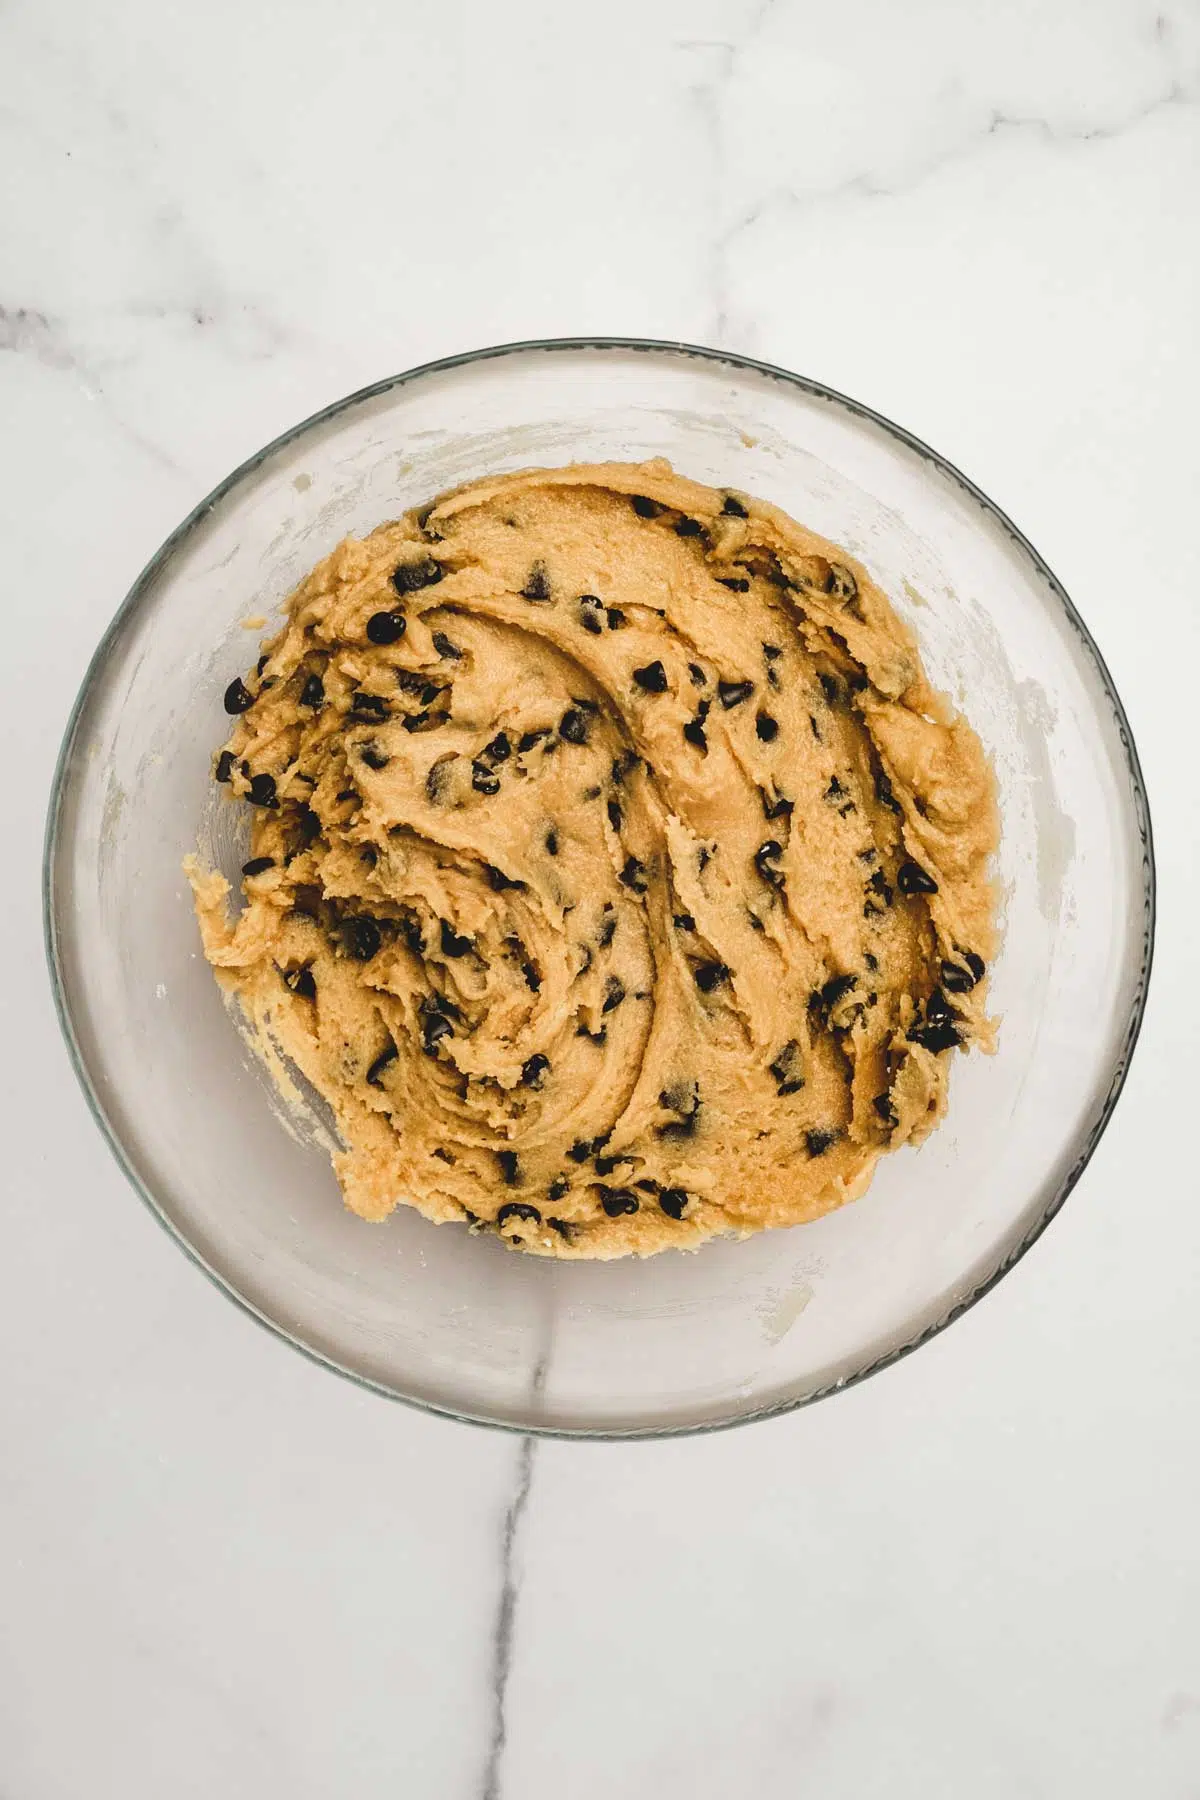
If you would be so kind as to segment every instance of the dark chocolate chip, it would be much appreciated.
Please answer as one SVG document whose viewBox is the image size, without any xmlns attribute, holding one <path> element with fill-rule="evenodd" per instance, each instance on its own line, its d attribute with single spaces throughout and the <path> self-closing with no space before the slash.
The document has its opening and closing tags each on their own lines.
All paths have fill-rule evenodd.
<svg viewBox="0 0 1200 1800">
<path fill-rule="evenodd" d="M 248 799 L 251 804 L 268 809 L 277 808 L 276 782 L 274 776 L 268 773 L 254 774 L 250 781 Z"/>
<path fill-rule="evenodd" d="M 548 1189 L 549 1200 L 556 1201 L 564 1196 L 569 1188 L 569 1178 L 564 1174 L 559 1174 L 552 1181 Z"/>
<path fill-rule="evenodd" d="M 623 820 L 622 810 L 619 801 L 610 798 L 606 804 L 607 817 L 614 831 L 620 831 Z"/>
<path fill-rule="evenodd" d="M 473 760 L 472 765 L 472 789 L 484 795 L 491 796 L 500 792 L 500 777 L 479 760 Z"/>
<path fill-rule="evenodd" d="M 622 785 L 625 779 L 638 765 L 641 759 L 636 751 L 626 750 L 620 757 L 613 759 L 610 770 L 612 779 L 617 785 Z"/>
<path fill-rule="evenodd" d="M 564 713 L 559 723 L 559 734 L 566 742 L 576 745 L 584 745 L 588 742 L 589 728 L 587 715 L 577 707 L 571 707 Z"/>
<path fill-rule="evenodd" d="M 580 623 L 584 629 L 593 635 L 600 635 L 603 630 L 603 622 L 598 609 L 581 608 L 580 615 Z"/>
<path fill-rule="evenodd" d="M 704 528 L 699 520 L 685 515 L 680 517 L 676 522 L 674 528 L 677 535 L 685 538 L 703 535 Z"/>
<path fill-rule="evenodd" d="M 432 642 L 440 657 L 450 660 L 461 660 L 464 652 L 457 646 L 443 633 L 436 630 L 432 635 Z"/>
<path fill-rule="evenodd" d="M 436 1047 L 439 1042 L 453 1033 L 452 1021 L 440 1012 L 427 1005 L 423 1008 L 422 1027 L 423 1047 L 426 1055 L 432 1057 L 436 1056 Z"/>
<path fill-rule="evenodd" d="M 244 713 L 253 705 L 255 696 L 247 689 L 241 678 L 237 677 L 227 687 L 223 696 L 224 709 L 227 714 L 234 715 Z"/>
<path fill-rule="evenodd" d="M 844 691 L 841 683 L 836 675 L 821 670 L 818 674 L 818 679 L 826 700 L 832 705 L 837 704 L 844 698 Z"/>
<path fill-rule="evenodd" d="M 780 1096 L 787 1096 L 800 1090 L 804 1085 L 804 1080 L 799 1070 L 800 1047 L 797 1040 L 793 1039 L 787 1042 L 769 1066 L 769 1071 L 775 1078 Z"/>
<path fill-rule="evenodd" d="M 962 1043 L 961 1034 L 952 1022 L 937 1023 L 923 1022 L 916 1025 L 909 1030 L 908 1035 L 909 1040 L 919 1044 L 934 1054 L 939 1054 Z"/>
<path fill-rule="evenodd" d="M 508 877 L 499 867 L 486 862 L 483 866 L 485 875 L 489 885 L 494 892 L 501 892 L 512 889 L 522 889 L 525 885 L 522 881 Z"/>
<path fill-rule="evenodd" d="M 657 1128 L 657 1135 L 663 1139 L 678 1140 L 691 1139 L 698 1129 L 701 1102 L 698 1084 L 694 1081 L 690 1083 L 681 1082 L 659 1092 L 659 1105 L 680 1116 Z"/>
<path fill-rule="evenodd" d="M 902 814 L 902 808 L 894 793 L 890 779 L 882 769 L 878 769 L 875 774 L 874 789 L 877 801 L 897 815 Z"/>
<path fill-rule="evenodd" d="M 761 646 L 765 660 L 772 662 L 782 657 L 783 651 L 781 647 L 771 643 L 763 642 Z"/>
<path fill-rule="evenodd" d="M 223 750 L 218 757 L 214 773 L 215 780 L 219 783 L 226 784 L 230 782 L 236 759 L 231 751 Z"/>
<path fill-rule="evenodd" d="M 405 914 L 401 919 L 399 926 L 400 935 L 408 948 L 413 954 L 419 957 L 423 955 L 425 946 L 423 936 L 419 922 L 414 916 Z"/>
<path fill-rule="evenodd" d="M 610 975 L 607 979 L 605 985 L 605 995 L 601 1009 L 604 1014 L 610 1013 L 622 1004 L 626 997 L 626 990 L 622 981 L 616 975 Z"/>
<path fill-rule="evenodd" d="M 622 884 L 638 894 L 645 894 L 648 885 L 646 866 L 638 859 L 631 855 L 626 860 L 619 877 Z"/>
<path fill-rule="evenodd" d="M 353 695 L 351 708 L 348 717 L 354 721 L 382 723 L 390 715 L 387 700 L 383 696 L 367 693 L 357 692 Z"/>
<path fill-rule="evenodd" d="M 695 663 L 689 661 L 688 670 L 691 681 L 696 687 L 701 688 L 706 685 L 708 679 L 702 667 Z"/>
<path fill-rule="evenodd" d="M 762 804 L 765 817 L 769 820 L 791 816 L 794 811 L 795 802 L 776 791 L 773 797 L 760 790 Z"/>
<path fill-rule="evenodd" d="M 835 597 L 848 600 L 855 599 L 858 594 L 857 582 L 851 571 L 842 565 L 832 562 L 824 584 L 825 592 Z"/>
<path fill-rule="evenodd" d="M 707 755 L 707 740 L 702 717 L 698 717 L 683 724 L 682 731 L 685 740 Z"/>
<path fill-rule="evenodd" d="M 521 1174 L 518 1157 L 515 1151 L 507 1149 L 497 1152 L 497 1159 L 504 1179 L 507 1185 L 519 1185 Z M 502 1223 L 504 1216 L 517 1216 L 536 1222 L 540 1221 L 540 1215 L 533 1207 L 503 1207 L 497 1217 L 497 1224 Z"/>
<path fill-rule="evenodd" d="M 259 856 L 251 859 L 242 865 L 241 875 L 248 878 L 262 874 L 274 866 L 274 858 L 267 856 Z"/>
<path fill-rule="evenodd" d="M 923 867 L 910 860 L 902 863 L 897 871 L 897 884 L 904 895 L 913 896 L 920 894 L 931 895 L 939 891 L 937 882 Z"/>
<path fill-rule="evenodd" d="M 618 919 L 610 903 L 601 919 L 597 935 L 597 942 L 600 947 L 607 947 L 612 943 L 617 927 Z"/>
<path fill-rule="evenodd" d="M 771 716 L 763 712 L 757 715 L 755 728 L 758 738 L 762 741 L 768 743 L 774 741 L 778 734 L 779 728 L 778 722 Z"/>
<path fill-rule="evenodd" d="M 501 1228 L 509 1219 L 514 1218 L 524 1222 L 537 1224 L 541 1223 L 541 1213 L 536 1207 L 528 1203 L 510 1202 L 501 1206 L 496 1216 L 496 1225 Z M 507 1168 L 506 1159 L 510 1158 L 515 1168 L 517 1158 L 513 1152 L 499 1152 L 498 1156 L 503 1170 Z M 505 1179 L 511 1184 L 515 1178 L 509 1178 L 506 1173 Z"/>
<path fill-rule="evenodd" d="M 733 493 L 726 493 L 723 500 L 722 511 L 725 515 L 745 518 L 749 516 L 748 509 L 745 503 Z"/>
<path fill-rule="evenodd" d="M 586 1038 L 595 1045 L 602 1046 L 607 1042 L 607 1026 L 602 1026 L 595 1031 L 591 1031 L 583 1024 L 576 1027 L 575 1036 Z"/>
<path fill-rule="evenodd" d="M 658 694 L 666 692 L 668 687 L 668 679 L 663 663 L 657 659 L 647 665 L 633 670 L 633 678 L 636 684 L 647 693 Z"/>
<path fill-rule="evenodd" d="M 864 916 L 877 915 L 892 905 L 894 896 L 892 888 L 881 870 L 875 870 L 867 882 L 865 891 Z"/>
<path fill-rule="evenodd" d="M 402 596 L 437 583 L 442 579 L 445 571 L 433 558 L 426 558 L 418 562 L 399 565 L 393 572 L 391 579 L 395 591 Z"/>
<path fill-rule="evenodd" d="M 977 984 L 977 978 L 971 968 L 944 959 L 940 965 L 940 977 L 942 987 L 952 993 L 963 993 L 971 991 Z"/>
<path fill-rule="evenodd" d="M 631 1188 L 609 1188 L 601 1186 L 600 1190 L 601 1204 L 606 1215 L 612 1218 L 635 1213 L 639 1210 L 640 1202 L 636 1193 Z"/>
<path fill-rule="evenodd" d="M 698 870 L 701 874 L 712 859 L 712 851 L 706 846 L 701 846 L 697 853 Z"/>
<path fill-rule="evenodd" d="M 518 753 L 526 753 L 535 747 L 538 743 L 552 735 L 550 727 L 533 729 L 524 733 L 519 740 L 517 747 Z"/>
<path fill-rule="evenodd" d="M 399 1053 L 394 1041 L 371 1063 L 365 1078 L 368 1085 L 379 1085 L 379 1078 L 385 1068 L 398 1059 Z"/>
<path fill-rule="evenodd" d="M 506 733 L 502 730 L 484 748 L 483 755 L 487 757 L 494 763 L 506 761 L 511 754 L 511 744 Z"/>
<path fill-rule="evenodd" d="M 300 696 L 299 703 L 308 708 L 316 709 L 322 706 L 325 698 L 323 681 L 319 674 L 314 673 L 309 675 L 305 681 Z"/>
<path fill-rule="evenodd" d="M 440 923 L 440 944 L 443 955 L 453 959 L 459 959 L 474 950 L 474 943 L 471 937 L 457 934 L 449 923 L 443 919 Z"/>
<path fill-rule="evenodd" d="M 827 788 L 824 792 L 823 797 L 826 801 L 831 803 L 842 798 L 846 791 L 836 773 L 831 779 Z"/>
<path fill-rule="evenodd" d="M 281 972 L 284 984 L 292 993 L 309 1000 L 316 1000 L 316 984 L 310 966 L 305 965 L 295 970 L 285 970 Z"/>
<path fill-rule="evenodd" d="M 693 966 L 693 978 L 700 991 L 707 994 L 726 982 L 731 972 L 727 965 L 718 961 L 706 961 Z"/>
<path fill-rule="evenodd" d="M 381 770 L 387 766 L 392 759 L 373 742 L 367 742 L 361 746 L 359 752 L 362 762 L 369 768 L 375 771 Z"/>
<path fill-rule="evenodd" d="M 396 642 L 406 633 L 407 623 L 405 615 L 398 609 L 386 609 L 377 612 L 370 616 L 366 625 L 366 634 L 369 640 L 376 645 L 385 646 Z"/>
<path fill-rule="evenodd" d="M 755 853 L 754 860 L 756 869 L 761 878 L 777 889 L 782 889 L 785 883 L 783 872 L 773 865 L 783 853 L 783 845 L 777 840 L 771 839 L 762 844 Z"/>
<path fill-rule="evenodd" d="M 673 1187 L 662 1189 L 658 1195 L 658 1202 L 661 1209 L 667 1216 L 677 1221 L 682 1218 L 689 1199 L 687 1192 L 680 1188 Z"/>
<path fill-rule="evenodd" d="M 538 1089 L 550 1067 L 549 1058 L 539 1051 L 526 1060 L 521 1069 L 521 1081 L 523 1085 Z"/>
<path fill-rule="evenodd" d="M 575 1141 L 566 1152 L 569 1159 L 581 1164 L 594 1154 L 592 1141 L 580 1139 Z"/>
<path fill-rule="evenodd" d="M 674 914 L 673 923 L 677 929 L 685 931 L 695 931 L 695 918 L 688 913 Z"/>
<path fill-rule="evenodd" d="M 335 798 L 338 803 L 352 802 L 358 804 L 361 799 L 356 789 L 350 788 L 338 792 Z"/>
<path fill-rule="evenodd" d="M 961 953 L 964 960 L 978 981 L 982 979 L 985 973 L 986 967 L 984 960 L 975 952 L 969 950 Z"/>
<path fill-rule="evenodd" d="M 872 953 L 868 951 L 864 953 L 864 962 L 866 967 L 872 971 L 877 971 L 879 967 L 878 958 Z"/>
<path fill-rule="evenodd" d="M 850 972 L 831 977 L 814 995 L 810 1003 L 827 1016 L 838 1004 L 857 984 L 857 977 Z"/>
<path fill-rule="evenodd" d="M 632 495 L 631 504 L 636 514 L 643 519 L 651 519 L 657 516 L 663 510 L 659 503 L 650 498 L 640 495 Z"/>
<path fill-rule="evenodd" d="M 552 1229 L 565 1241 L 570 1242 L 574 1233 L 574 1227 L 572 1223 L 549 1215 L 544 1222 Z"/>
<path fill-rule="evenodd" d="M 728 710 L 745 702 L 754 691 L 754 685 L 750 680 L 728 681 L 723 679 L 718 681 L 718 694 L 722 707 Z"/>
<path fill-rule="evenodd" d="M 377 953 L 383 939 L 377 921 L 368 915 L 359 914 L 346 916 L 339 925 L 339 935 L 344 952 L 356 960 L 365 961 L 372 959 Z"/>
<path fill-rule="evenodd" d="M 541 976 L 535 965 L 528 961 L 524 961 L 521 966 L 521 972 L 526 983 L 532 992 L 536 993 L 540 990 L 541 982 Z"/>
<path fill-rule="evenodd" d="M 745 593 L 750 590 L 750 580 L 740 577 L 717 577 L 719 583 L 734 592 Z"/>
<path fill-rule="evenodd" d="M 606 620 L 610 630 L 616 630 L 624 628 L 628 622 L 626 613 L 620 608 L 613 607 L 606 609 Z"/>
<path fill-rule="evenodd" d="M 436 805 L 442 802 L 451 779 L 451 766 L 457 760 L 452 754 L 436 759 L 427 772 L 424 784 L 426 796 L 430 803 Z"/>
<path fill-rule="evenodd" d="M 819 1157 L 826 1153 L 836 1140 L 837 1132 L 825 1129 L 816 1129 L 805 1132 L 805 1142 L 809 1156 L 814 1158 Z"/>
</svg>

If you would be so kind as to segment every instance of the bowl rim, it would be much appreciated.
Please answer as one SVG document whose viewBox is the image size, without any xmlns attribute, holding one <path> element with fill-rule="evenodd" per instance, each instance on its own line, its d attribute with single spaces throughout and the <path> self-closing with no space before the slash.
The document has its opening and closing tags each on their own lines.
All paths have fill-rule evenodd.
<svg viewBox="0 0 1200 1800">
<path fill-rule="evenodd" d="M 530 1437 L 603 1442 L 664 1439 L 710 1434 L 793 1412 L 856 1385 L 905 1358 L 968 1312 L 1014 1268 L 1061 1210 L 1098 1146 L 1120 1098 L 1144 1019 L 1155 944 L 1157 881 L 1150 807 L 1140 760 L 1126 711 L 1100 649 L 1068 593 L 1035 547 L 999 506 L 951 461 L 882 413 L 813 378 L 734 351 L 677 340 L 602 335 L 515 340 L 434 359 L 366 385 L 313 412 L 250 455 L 198 502 L 142 568 L 95 647 L 69 714 L 52 779 L 43 844 L 42 877 L 43 937 L 55 1010 L 72 1066 L 92 1115 L 119 1167 L 152 1215 L 197 1268 L 247 1315 L 309 1360 L 367 1390 L 435 1416 Z M 882 430 L 954 483 L 992 517 L 1044 581 L 1095 668 L 1112 711 L 1125 756 L 1135 824 L 1142 844 L 1142 954 L 1130 1012 L 1119 1041 L 1107 1095 L 1073 1162 L 1040 1214 L 988 1275 L 910 1339 L 835 1382 L 728 1417 L 671 1424 L 576 1427 L 472 1413 L 398 1389 L 362 1373 L 302 1340 L 246 1297 L 192 1245 L 140 1177 L 104 1107 L 76 1036 L 60 957 L 55 878 L 64 792 L 81 717 L 116 637 L 159 574 L 208 514 L 273 454 L 362 403 L 433 375 L 505 357 L 590 351 L 644 353 L 720 364 L 741 375 L 765 376 L 842 409 Z"/>
</svg>

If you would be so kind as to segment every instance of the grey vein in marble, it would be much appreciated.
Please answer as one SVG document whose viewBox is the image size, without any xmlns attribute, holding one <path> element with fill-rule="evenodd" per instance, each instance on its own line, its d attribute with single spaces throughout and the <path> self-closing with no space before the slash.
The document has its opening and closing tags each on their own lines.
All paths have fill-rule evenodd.
<svg viewBox="0 0 1200 1800">
<path fill-rule="evenodd" d="M 517 1545 L 532 1483 L 536 1441 L 531 1437 L 523 1437 L 517 1459 L 517 1476 L 513 1497 L 505 1515 L 501 1543 L 501 1584 L 492 1637 L 491 1695 L 492 1699 L 492 1723 L 480 1800 L 500 1800 L 503 1756 L 507 1739 L 506 1705 L 519 1586 L 516 1564 Z"/>
</svg>

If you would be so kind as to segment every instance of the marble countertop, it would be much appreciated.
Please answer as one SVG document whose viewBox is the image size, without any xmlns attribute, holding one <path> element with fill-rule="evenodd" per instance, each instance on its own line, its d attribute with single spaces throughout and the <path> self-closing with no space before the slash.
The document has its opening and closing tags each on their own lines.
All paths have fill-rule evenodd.
<svg viewBox="0 0 1200 1800">
<path fill-rule="evenodd" d="M 0 1277 L 0 1792 L 6 1800 L 324 1800 L 771 1796 L 1196 1800 L 1200 1792 L 1200 1303 L 1200 1208 L 1182 1126 L 1194 1108 L 1197 840 L 1193 705 L 1165 675 L 1199 659 L 1196 409 L 1200 374 L 1200 13 L 1194 0 L 1054 0 L 1053 6 L 870 0 L 613 0 L 602 11 L 524 0 L 496 9 L 464 0 L 214 1 L 201 9 L 10 0 L 0 20 L 0 516 L 5 559 L 6 974 L 4 1239 Z M 192 504 L 249 451 L 319 405 L 393 370 L 490 341 L 585 333 L 638 334 L 731 346 L 812 375 L 897 419 L 964 468 L 1029 534 L 1076 599 L 1112 668 L 1139 741 L 1158 829 L 1161 903 L 1158 967 L 1142 1044 L 1116 1118 L 1061 1219 L 995 1294 L 917 1356 L 815 1410 L 715 1438 L 626 1446 L 535 1443 L 419 1415 L 342 1383 L 263 1333 L 202 1281 L 134 1199 L 93 1128 L 60 1044 L 41 960 L 37 869 L 46 792 L 66 713 L 95 641 L 141 564 Z"/>
</svg>

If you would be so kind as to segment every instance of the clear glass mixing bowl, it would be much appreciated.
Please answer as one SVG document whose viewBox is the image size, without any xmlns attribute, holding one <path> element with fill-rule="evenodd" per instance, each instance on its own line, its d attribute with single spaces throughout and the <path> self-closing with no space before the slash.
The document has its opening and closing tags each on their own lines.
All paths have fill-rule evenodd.
<svg viewBox="0 0 1200 1800">
<path fill-rule="evenodd" d="M 95 655 L 67 731 L 49 812 L 45 914 L 54 993 L 75 1065 L 104 1134 L 139 1193 L 212 1280 L 295 1346 L 379 1391 L 464 1418 L 531 1430 L 598 1435 L 662 1434 L 714 1427 L 797 1406 L 863 1377 L 928 1338 L 978 1298 L 1041 1232 L 1084 1168 L 1118 1096 L 1141 1019 L 1152 947 L 1153 883 L 1149 818 L 1135 750 L 1112 682 L 1078 614 L 1036 552 L 976 488 L 908 433 L 818 384 L 733 356 L 682 346 L 605 340 L 507 346 L 420 368 L 345 399 L 291 431 L 240 467 L 180 526 L 142 573 Z M 922 1148 L 885 1159 L 866 1198 L 815 1224 L 639 1262 L 553 1265 L 400 1209 L 383 1226 L 344 1212 L 326 1154 L 283 1110 L 202 959 L 181 859 L 197 846 L 232 876 L 243 856 L 244 809 L 220 803 L 209 760 L 225 729 L 222 690 L 256 655 L 247 617 L 274 617 L 289 588 L 346 533 L 362 533 L 449 485 L 524 465 L 666 456 L 686 475 L 772 500 L 859 556 L 917 630 L 929 673 L 965 710 L 994 757 L 1002 802 L 1005 938 L 991 993 L 1003 1023 L 996 1057 L 955 1057 L 949 1118 Z"/>
</svg>

